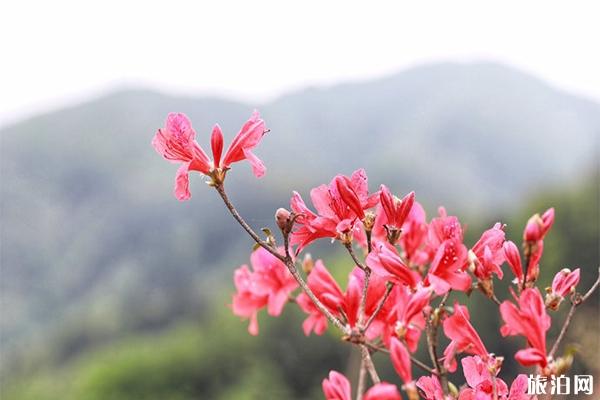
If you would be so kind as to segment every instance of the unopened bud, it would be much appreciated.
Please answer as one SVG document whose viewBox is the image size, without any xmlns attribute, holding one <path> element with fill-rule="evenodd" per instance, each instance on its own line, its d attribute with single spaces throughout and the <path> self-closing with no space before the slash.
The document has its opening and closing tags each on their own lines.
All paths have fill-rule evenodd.
<svg viewBox="0 0 600 400">
<path fill-rule="evenodd" d="M 453 399 L 458 398 L 459 396 L 459 391 L 457 387 L 451 382 L 448 382 L 448 387 L 451 395 Z"/>
<path fill-rule="evenodd" d="M 275 219 L 278 226 L 283 232 L 287 229 L 289 216 L 290 216 L 290 212 L 287 209 L 283 208 L 278 208 L 275 214 Z"/>
<path fill-rule="evenodd" d="M 494 291 L 493 282 L 491 278 L 486 278 L 488 279 L 479 279 L 477 285 L 481 292 L 485 294 L 488 298 L 493 298 L 494 294 Z"/>
<path fill-rule="evenodd" d="M 409 400 L 419 400 L 420 397 L 416 385 L 414 381 L 403 385 L 402 388 L 404 390 L 407 395 Z"/>
<path fill-rule="evenodd" d="M 302 264 L 303 271 L 308 275 L 312 270 L 314 267 L 314 262 L 310 253 L 307 253 L 304 257 Z"/>
</svg>

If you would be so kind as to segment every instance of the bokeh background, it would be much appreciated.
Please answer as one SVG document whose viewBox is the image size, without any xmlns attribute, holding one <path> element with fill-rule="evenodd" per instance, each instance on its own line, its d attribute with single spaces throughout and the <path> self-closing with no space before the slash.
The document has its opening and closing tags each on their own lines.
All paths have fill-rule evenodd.
<svg viewBox="0 0 600 400">
<path fill-rule="evenodd" d="M 596 49 L 600 31 L 594 19 L 594 3 L 511 2 L 393 3 L 353 4 L 346 2 L 223 2 L 218 4 L 121 2 L 88 3 L 62 1 L 46 3 L 22 2 L 3 5 L 0 37 L 5 54 L 0 77 L 1 205 L 0 395 L 5 400 L 246 399 L 321 399 L 320 382 L 331 368 L 356 376 L 358 357 L 334 333 L 307 338 L 301 333 L 302 314 L 291 304 L 281 318 L 260 317 L 261 335 L 252 338 L 230 309 L 233 270 L 248 261 L 252 245 L 199 175 L 192 178 L 192 200 L 181 204 L 171 195 L 175 168 L 157 156 L 149 142 L 169 111 L 185 112 L 192 119 L 200 143 L 207 146 L 211 125 L 218 121 L 230 139 L 255 108 L 260 110 L 271 131 L 256 151 L 269 168 L 264 179 L 254 179 L 247 165 L 237 165 L 227 178 L 231 197 L 254 228 L 271 226 L 275 208 L 288 205 L 292 189 L 304 193 L 336 174 L 366 168 L 372 190 L 383 182 L 399 195 L 414 189 L 431 217 L 442 204 L 466 225 L 467 244 L 474 244 L 480 232 L 499 220 L 507 224 L 508 237 L 518 243 L 527 217 L 554 205 L 557 221 L 547 239 L 540 286 L 546 287 L 554 273 L 564 267 L 582 267 L 582 290 L 594 281 L 599 263 L 599 214 L 600 58 Z M 598 295 L 577 312 L 566 342 L 578 353 L 572 373 L 593 374 L 599 382 Z M 500 340 L 498 309 L 476 292 L 471 299 L 474 323 L 491 351 L 508 354 L 502 374 L 509 380 L 520 370 L 511 356 L 523 344 L 521 339 Z M 344 283 L 352 264 L 336 245 L 325 241 L 313 250 Z M 399 383 L 386 358 L 375 359 L 387 380 Z M 564 311 L 555 314 L 551 337 L 564 320 Z"/>
</svg>

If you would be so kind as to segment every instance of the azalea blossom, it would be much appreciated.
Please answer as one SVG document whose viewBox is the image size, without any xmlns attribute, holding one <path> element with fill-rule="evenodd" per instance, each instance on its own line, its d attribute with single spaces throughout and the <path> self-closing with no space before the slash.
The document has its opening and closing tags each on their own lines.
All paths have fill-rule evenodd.
<svg viewBox="0 0 600 400">
<path fill-rule="evenodd" d="M 375 273 L 385 279 L 400 285 L 407 285 L 411 288 L 416 288 L 417 284 L 421 281 L 421 277 L 417 272 L 410 269 L 403 261 L 395 248 L 387 242 L 377 242 L 374 246 L 371 253 L 367 256 L 366 263 Z"/>
<path fill-rule="evenodd" d="M 455 302 L 453 315 L 445 319 L 443 323 L 443 329 L 445 334 L 451 341 L 444 352 L 444 367 L 453 373 L 456 369 L 456 365 L 455 354 L 466 352 L 470 354 L 478 355 L 487 361 L 489 357 L 489 354 L 479 335 L 471 324 L 469 313 L 467 307 Z"/>
<path fill-rule="evenodd" d="M 463 233 L 462 228 L 457 218 L 453 216 L 448 216 L 444 208 L 440 206 L 439 213 L 439 217 L 432 219 L 429 225 L 428 244 L 431 253 L 434 254 L 427 276 L 424 283 L 431 286 L 438 295 L 443 295 L 451 289 L 462 291 L 466 291 L 470 289 L 471 283 L 471 279 L 465 269 L 467 258 L 467 251 L 466 247 L 463 243 Z"/>
<path fill-rule="evenodd" d="M 324 265 L 321 260 L 317 260 L 307 280 L 307 284 L 315 295 L 327 309 L 335 315 L 338 315 L 344 301 L 344 295 L 341 289 Z M 328 323 L 327 318 L 316 306 L 303 291 L 296 299 L 296 303 L 304 312 L 309 314 L 309 317 L 304 321 L 302 326 L 304 332 L 307 336 L 313 331 L 318 335 L 322 334 L 326 331 Z"/>
<path fill-rule="evenodd" d="M 516 278 L 516 282 L 520 288 L 523 282 L 524 276 L 523 265 L 519 251 L 516 245 L 511 241 L 506 241 L 503 246 L 504 255 L 508 264 Z M 539 274 L 539 264 L 543 251 L 543 241 L 539 241 L 536 245 L 534 250 L 527 261 L 529 261 L 527 271 L 527 281 L 530 287 L 536 281 Z"/>
<path fill-rule="evenodd" d="M 546 333 L 550 327 L 551 323 L 551 319 L 547 314 L 543 299 L 537 288 L 528 288 L 523 291 L 518 299 L 518 307 L 508 300 L 503 302 L 500 306 L 500 312 L 505 323 L 501 328 L 500 332 L 503 336 L 514 335 L 520 335 L 526 338 L 529 347 L 516 353 L 515 358 L 520 363 L 525 366 L 538 365 L 543 368 L 548 364 L 546 349 Z"/>
<path fill-rule="evenodd" d="M 552 226 L 554 222 L 555 216 L 554 208 L 550 208 L 541 215 L 537 214 L 533 215 L 528 221 L 524 230 L 523 234 L 523 238 L 525 242 L 534 243 L 543 240 L 545 236 L 548 232 Z"/>
<path fill-rule="evenodd" d="M 503 247 L 505 240 L 505 233 L 502 224 L 496 223 L 492 228 L 485 231 L 481 237 L 471 249 L 470 253 L 474 256 L 472 261 L 474 265 L 474 275 L 481 280 L 486 280 L 491 278 L 492 274 L 496 274 L 501 280 L 504 275 L 500 266 L 504 261 L 505 257 Z"/>
<path fill-rule="evenodd" d="M 404 345 L 396 338 L 392 338 L 390 348 L 390 355 L 394 368 L 404 383 L 402 387 L 404 391 L 408 394 L 410 400 L 418 398 L 417 387 L 412 375 L 412 368 L 410 354 Z"/>
<path fill-rule="evenodd" d="M 365 216 L 364 211 L 375 206 L 379 200 L 377 193 L 369 195 L 368 190 L 368 180 L 364 169 L 358 169 L 349 177 L 338 175 L 327 185 L 322 185 L 311 190 L 310 194 L 312 202 L 318 214 L 311 211 L 298 193 L 294 191 L 290 204 L 292 210 L 301 217 L 297 219 L 298 228 L 293 231 L 290 237 L 290 243 L 297 246 L 296 254 L 312 242 L 320 238 L 330 237 L 348 243 L 354 238 L 364 242 L 365 238 L 362 222 Z"/>
<path fill-rule="evenodd" d="M 358 326 L 360 305 L 364 286 L 365 272 L 356 266 L 350 274 L 346 291 L 344 295 L 344 301 L 342 308 L 347 318 L 349 326 L 354 328 Z M 365 321 L 371 317 L 377 308 L 387 289 L 385 280 L 372 273 L 366 295 L 364 313 Z M 385 326 L 385 320 L 392 307 L 388 297 L 388 301 L 383 306 L 365 332 L 367 339 L 372 340 L 381 334 Z"/>
<path fill-rule="evenodd" d="M 358 327 L 360 306 L 364 284 L 364 271 L 357 267 L 349 274 L 347 289 L 343 292 L 321 261 L 318 260 L 308 277 L 307 283 L 315 295 L 333 315 L 341 316 L 348 325 L 352 328 Z M 327 325 L 327 319 L 308 297 L 303 293 L 297 297 L 296 301 L 302 310 L 310 315 L 303 323 L 304 334 L 308 335 L 313 331 L 319 335 L 325 332 Z M 376 276 L 371 276 L 365 302 L 363 323 L 375 312 L 386 290 L 386 285 L 384 280 Z M 371 340 L 381 335 L 390 306 L 388 302 L 378 313 L 365 333 L 367 338 Z"/>
<path fill-rule="evenodd" d="M 428 233 L 428 225 L 426 221 L 426 214 L 421 204 L 416 201 L 414 201 L 410 211 L 402 227 L 402 234 L 399 242 L 405 254 L 405 258 L 410 266 L 422 266 L 430 261 L 430 256 L 426 249 L 426 244 Z"/>
<path fill-rule="evenodd" d="M 470 289 L 471 285 L 471 278 L 464 269 L 467 258 L 467 251 L 466 246 L 459 241 L 454 239 L 447 239 L 441 243 L 436 252 L 424 283 L 431 286 L 438 296 L 446 293 L 451 289 L 462 291 L 466 291 Z"/>
<path fill-rule="evenodd" d="M 250 319 L 249 331 L 253 336 L 258 334 L 257 312 L 266 306 L 268 314 L 272 316 L 279 316 L 290 295 L 299 285 L 282 262 L 263 248 L 259 248 L 252 253 L 251 258 L 252 272 L 246 264 L 237 269 L 234 273 L 234 280 L 237 292 L 233 297 L 232 309 L 235 315 Z"/>
<path fill-rule="evenodd" d="M 243 265 L 234 271 L 234 282 L 237 292 L 233 297 L 232 307 L 234 315 L 251 320 L 247 331 L 252 335 L 258 335 L 258 322 L 257 317 L 258 311 L 266 306 L 268 302 L 268 296 L 263 294 L 258 294 L 256 291 L 252 273 L 249 269 L 247 265 Z"/>
<path fill-rule="evenodd" d="M 385 239 L 391 244 L 395 244 L 398 240 L 402 231 L 402 228 L 413 206 L 415 197 L 414 192 L 411 192 L 402 199 L 396 198 L 385 185 L 381 185 L 380 190 L 380 206 L 377 215 L 377 219 L 375 224 L 376 228 L 374 233 L 378 238 Z"/>
<path fill-rule="evenodd" d="M 426 400 L 446 400 L 439 378 L 435 374 L 430 376 L 423 376 L 418 379 L 416 385 Z"/>
<path fill-rule="evenodd" d="M 490 369 L 490 361 L 486 362 L 476 355 L 471 357 L 466 357 L 461 360 L 463 370 L 468 386 L 460 391 L 458 400 L 492 400 L 496 398 L 500 400 L 527 400 L 532 397 L 527 395 L 528 381 L 527 376 L 523 374 L 518 375 L 512 384 L 509 390 L 505 382 L 501 379 L 496 377 L 498 370 L 492 366 Z M 489 370 L 495 370 L 493 374 Z"/>
<path fill-rule="evenodd" d="M 215 184 L 222 181 L 231 164 L 243 160 L 249 160 L 254 173 L 258 177 L 263 176 L 265 171 L 264 164 L 252 152 L 266 132 L 264 121 L 260 117 L 256 110 L 237 134 L 223 157 L 223 135 L 221 129 L 218 125 L 214 126 L 211 137 L 211 146 L 213 157 L 212 162 L 205 152 L 195 140 L 195 132 L 188 117 L 182 113 L 169 113 L 164 128 L 158 130 L 151 143 L 156 151 L 166 159 L 180 165 L 176 175 L 174 194 L 178 200 L 188 200 L 191 196 L 189 189 L 189 172 L 196 171 L 210 177 Z"/>
<path fill-rule="evenodd" d="M 557 310 L 560 304 L 567 295 L 575 291 L 575 288 L 580 279 L 580 269 L 578 268 L 573 271 L 567 268 L 565 268 L 558 272 L 554 277 L 551 288 L 547 289 L 545 303 L 547 307 L 553 310 Z"/>
<path fill-rule="evenodd" d="M 326 400 L 352 400 L 351 391 L 351 386 L 349 380 L 342 374 L 336 371 L 330 371 L 329 377 L 323 380 L 322 385 L 323 390 Z M 396 386 L 392 384 L 384 382 L 382 382 L 370 388 L 362 397 L 363 400 L 401 400 L 401 397 Z"/>
<path fill-rule="evenodd" d="M 386 337 L 384 337 L 385 343 L 389 346 L 390 338 L 394 335 L 404 342 L 409 350 L 414 353 L 417 349 L 418 344 L 421 333 L 425 325 L 425 321 L 423 315 L 423 310 L 428 306 L 431 296 L 431 290 L 428 288 L 419 288 L 413 293 L 406 285 L 396 285 L 392 292 L 388 304 L 393 304 L 393 309 L 388 313 L 387 322 Z"/>
</svg>

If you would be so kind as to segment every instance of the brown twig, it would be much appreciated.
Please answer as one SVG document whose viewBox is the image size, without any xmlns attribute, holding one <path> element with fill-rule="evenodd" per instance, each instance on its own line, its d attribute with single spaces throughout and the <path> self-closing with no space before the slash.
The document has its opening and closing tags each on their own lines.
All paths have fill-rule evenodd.
<svg viewBox="0 0 600 400">
<path fill-rule="evenodd" d="M 439 321 L 437 319 L 440 311 L 444 306 L 450 294 L 449 290 L 444 296 L 438 305 L 438 307 L 432 311 L 431 315 L 426 320 L 426 336 L 429 354 L 434 367 L 438 374 L 444 395 L 449 394 L 449 385 L 447 376 L 447 372 L 439 362 L 439 359 L 437 353 L 437 341 Z"/>
<path fill-rule="evenodd" d="M 359 307 L 358 326 L 359 330 L 363 331 L 362 327 L 364 322 L 366 305 L 368 290 L 370 277 L 371 273 L 370 269 L 366 268 L 364 271 L 365 276 L 364 277 L 363 292 L 362 290 L 361 301 Z"/>
<path fill-rule="evenodd" d="M 223 200 L 225 205 L 232 215 L 236 220 L 252 238 L 255 242 L 284 263 L 301 288 L 307 295 L 319 310 L 326 316 L 328 320 L 345 334 L 350 334 L 350 329 L 346 326 L 326 308 L 316 296 L 299 273 L 295 264 L 289 255 L 284 256 L 266 242 L 259 237 L 238 212 L 229 199 L 225 191 L 223 184 L 217 184 L 215 188 Z"/>
<path fill-rule="evenodd" d="M 366 331 L 379 313 L 382 309 L 392 290 L 394 285 L 392 282 L 387 282 L 386 285 L 386 290 L 383 297 L 381 299 L 376 308 L 367 321 L 364 326 L 363 331 Z"/>
<path fill-rule="evenodd" d="M 365 367 L 371 378 L 372 384 L 376 384 L 380 383 L 380 379 L 377 373 L 374 365 L 370 355 L 369 349 L 364 343 L 359 345 L 361 351 L 362 361 Z"/>
<path fill-rule="evenodd" d="M 252 238 L 255 242 L 284 263 L 286 258 L 264 240 L 260 238 L 256 232 L 249 226 L 241 216 L 237 210 L 230 201 L 225 191 L 223 184 L 219 184 L 214 186 L 216 190 L 219 194 L 224 202 L 225 205 L 230 212 L 234 218 Z"/>
<path fill-rule="evenodd" d="M 553 358 L 561 342 L 564 338 L 575 312 L 576 308 L 580 305 L 584 303 L 600 285 L 600 267 L 599 270 L 599 275 L 595 282 L 585 295 L 582 296 L 577 293 L 574 294 L 571 299 L 571 307 L 564 322 L 560 332 L 549 354 L 548 353 L 549 358 Z"/>
<path fill-rule="evenodd" d="M 365 271 L 369 268 L 361 262 L 356 255 L 352 247 L 352 243 L 344 243 L 344 245 L 351 257 L 354 262 L 358 267 L 364 271 Z"/>
<path fill-rule="evenodd" d="M 361 400 L 366 388 L 366 369 L 364 361 L 361 356 L 361 358 L 360 367 L 358 381 L 356 396 L 356 400 Z"/>
<path fill-rule="evenodd" d="M 416 366 L 429 373 L 429 374 L 440 375 L 435 370 L 427 365 L 423 362 L 415 358 L 414 356 L 410 355 L 411 362 Z M 370 349 L 374 351 L 378 351 L 389 355 L 390 351 L 384 347 L 381 347 L 371 343 L 365 342 L 365 345 L 369 347 Z"/>
</svg>

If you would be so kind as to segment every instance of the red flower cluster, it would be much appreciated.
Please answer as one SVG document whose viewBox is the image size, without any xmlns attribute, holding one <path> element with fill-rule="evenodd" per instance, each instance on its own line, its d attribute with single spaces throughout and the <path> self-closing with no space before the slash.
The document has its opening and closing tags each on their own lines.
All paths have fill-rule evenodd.
<svg viewBox="0 0 600 400">
<path fill-rule="evenodd" d="M 270 231 L 266 240 L 261 239 L 237 212 L 225 194 L 223 183 L 231 164 L 245 159 L 249 161 L 257 178 L 264 174 L 265 167 L 252 151 L 267 130 L 256 112 L 243 126 L 222 158 L 223 136 L 217 124 L 211 138 L 212 162 L 196 141 L 190 121 L 182 114 L 169 114 L 164 130 L 160 128 L 153 141 L 154 148 L 168 160 L 182 164 L 176 176 L 175 196 L 182 201 L 189 198 L 188 172 L 197 171 L 208 176 L 234 217 L 259 245 L 251 256 L 252 269 L 243 264 L 233 275 L 237 293 L 233 295 L 232 307 L 234 314 L 250 320 L 249 333 L 258 334 L 257 313 L 265 307 L 271 316 L 279 316 L 287 302 L 294 302 L 307 316 L 302 325 L 303 333 L 323 335 L 330 322 L 342 331 L 343 339 L 360 347 L 362 358 L 359 397 L 365 400 L 392 400 L 401 398 L 397 386 L 380 381 L 370 356 L 373 351 L 387 352 L 409 398 L 477 400 L 484 399 L 517 400 L 529 399 L 526 375 L 519 375 L 509 387 L 499 376 L 503 358 L 489 353 L 471 318 L 465 302 L 475 288 L 497 304 L 504 323 L 501 329 L 502 336 L 524 336 L 528 344 L 514 356 L 523 366 L 537 366 L 539 373 L 549 375 L 557 372 L 561 364 L 546 347 L 546 334 L 552 323 L 546 309 L 557 310 L 565 297 L 575 292 L 581 270 L 564 269 L 556 275 L 544 301 L 535 284 L 539 274 L 545 238 L 554 221 L 554 209 L 530 218 L 523 232 L 523 258 L 516 244 L 505 239 L 504 225 L 497 223 L 483 233 L 478 241 L 471 246 L 465 243 L 463 224 L 441 206 L 436 217 L 428 221 L 423 207 L 416 201 L 414 191 L 397 198 L 384 184 L 374 193 L 369 192 L 367 175 L 363 169 L 356 170 L 350 176 L 340 175 L 310 191 L 313 212 L 298 193 L 293 191 L 289 211 L 280 207 L 276 213 L 276 222 L 281 231 L 285 248 L 277 247 Z M 353 260 L 344 290 L 322 261 L 306 257 L 302 264 L 306 277 L 302 276 L 295 257 L 315 241 L 322 238 L 341 243 Z M 348 400 L 352 398 L 350 381 L 343 375 L 333 370 L 323 382 L 323 392 L 328 400 Z M 515 276 L 511 290 L 516 303 L 497 300 L 493 282 L 504 277 L 502 266 L 506 262 Z M 448 382 L 448 373 L 456 371 L 461 354 L 469 354 L 460 360 L 467 383 L 459 390 Z M 426 334 L 431 366 L 414 359 L 424 330 Z M 438 327 L 450 341 L 442 355 L 437 354 Z M 446 304 L 451 291 L 464 298 L 463 305 L 456 299 L 452 307 Z M 428 371 L 427 375 L 413 379 L 413 364 Z M 374 383 L 367 391 L 364 386 L 366 370 Z"/>
</svg>

